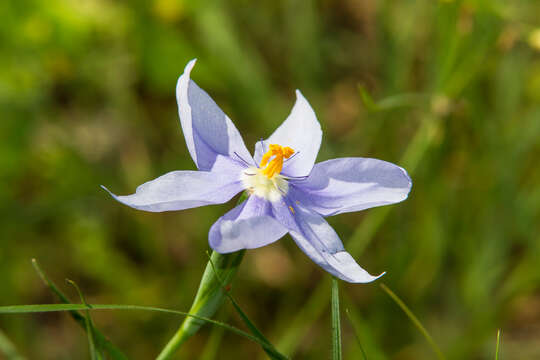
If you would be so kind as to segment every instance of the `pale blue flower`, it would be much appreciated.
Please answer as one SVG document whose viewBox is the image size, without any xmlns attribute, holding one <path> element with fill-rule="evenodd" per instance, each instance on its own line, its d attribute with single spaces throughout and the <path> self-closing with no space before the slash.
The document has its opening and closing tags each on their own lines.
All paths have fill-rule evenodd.
<svg viewBox="0 0 540 360">
<path fill-rule="evenodd" d="M 322 137 L 321 127 L 312 108 L 300 92 L 296 91 L 297 100 L 289 116 L 269 138 L 256 144 L 253 158 L 247 149 L 238 130 L 211 98 L 190 79 L 190 73 L 196 61 L 191 60 L 177 83 L 176 93 L 181 124 L 189 151 L 199 171 L 173 171 L 138 187 L 135 194 L 124 196 L 111 195 L 120 202 L 133 208 L 153 212 L 172 211 L 226 202 L 245 189 L 250 195 L 246 200 L 217 220 L 208 233 L 210 246 L 220 254 L 269 245 L 289 233 L 297 244 L 314 262 L 333 275 L 348 282 L 365 283 L 378 279 L 360 267 L 345 249 L 337 234 L 324 217 L 400 202 L 407 198 L 412 182 L 404 168 L 381 160 L 366 158 L 338 158 L 315 164 Z"/>
</svg>

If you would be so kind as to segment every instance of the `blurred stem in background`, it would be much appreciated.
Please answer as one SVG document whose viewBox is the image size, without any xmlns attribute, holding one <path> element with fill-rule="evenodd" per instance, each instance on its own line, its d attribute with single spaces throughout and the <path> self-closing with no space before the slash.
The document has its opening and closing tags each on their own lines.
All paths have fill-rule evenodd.
<svg viewBox="0 0 540 360">
<path fill-rule="evenodd" d="M 26 358 L 19 354 L 16 349 L 14 345 L 10 340 L 10 339 L 6 337 L 2 330 L 0 330 L 0 352 L 4 355 L 6 360 L 26 360 Z"/>
<path fill-rule="evenodd" d="M 230 285 L 236 273 L 245 253 L 245 250 L 240 251 L 228 254 L 220 254 L 216 252 L 212 252 L 211 258 L 207 265 L 201 280 L 198 291 L 188 313 L 204 317 L 212 317 L 221 306 L 225 298 L 225 291 L 230 291 L 223 288 L 222 283 Z M 192 317 L 186 317 L 177 331 L 158 356 L 156 360 L 163 360 L 170 359 L 183 343 L 198 331 L 204 323 L 200 320 Z"/>
</svg>

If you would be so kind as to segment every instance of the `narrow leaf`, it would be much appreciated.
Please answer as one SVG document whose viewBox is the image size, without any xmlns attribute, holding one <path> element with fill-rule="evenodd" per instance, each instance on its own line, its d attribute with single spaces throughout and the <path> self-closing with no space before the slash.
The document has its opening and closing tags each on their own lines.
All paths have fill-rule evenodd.
<svg viewBox="0 0 540 360">
<path fill-rule="evenodd" d="M 373 99 L 365 87 L 359 84 L 358 87 L 359 94 L 362 102 L 368 112 L 378 112 L 403 107 L 428 104 L 430 103 L 431 98 L 428 94 L 416 93 L 403 93 L 387 97 L 378 101 L 373 100 Z"/>
<path fill-rule="evenodd" d="M 180 315 L 196 319 L 200 322 L 212 324 L 223 328 L 238 335 L 242 336 L 258 344 L 265 349 L 271 350 L 268 345 L 260 340 L 256 337 L 246 332 L 228 324 L 201 316 L 179 311 L 156 307 L 133 305 L 105 304 L 93 304 L 89 307 L 83 304 L 38 304 L 36 305 L 22 305 L 0 306 L 0 314 L 14 314 L 37 313 L 47 312 L 70 311 L 81 311 L 88 310 L 92 311 L 101 310 L 137 310 L 148 311 Z"/>
<path fill-rule="evenodd" d="M 112 360 L 127 360 L 127 356 L 125 355 L 114 345 L 98 330 L 94 326 L 93 330 L 94 334 L 93 335 L 96 343 L 100 348 L 105 350 L 108 353 Z M 69 304 L 72 303 L 63 292 L 49 279 L 36 260 L 37 259 L 32 259 L 32 264 L 35 270 L 44 283 L 59 299 L 62 303 Z M 70 311 L 70 314 L 75 321 L 86 331 L 86 318 L 77 311 Z"/>
<path fill-rule="evenodd" d="M 384 284 L 381 282 L 380 286 L 390 297 L 404 312 L 411 321 L 417 328 L 425 338 L 431 346 L 433 350 L 437 356 L 439 360 L 444 360 L 445 358 L 442 352 L 431 336 L 426 329 L 412 312 L 398 296 Z"/>
<path fill-rule="evenodd" d="M 86 310 L 85 322 L 85 326 L 88 340 L 91 360 L 101 360 L 103 357 L 99 349 L 96 348 L 94 337 L 95 329 L 88 310 Z M 82 292 L 76 283 L 72 280 L 66 279 L 67 282 L 75 288 L 79 296 L 82 303 L 89 308 L 92 307 L 87 303 L 85 298 Z"/>
<path fill-rule="evenodd" d="M 405 107 L 418 105 L 429 104 L 430 100 L 430 96 L 426 94 L 414 93 L 403 93 L 384 98 L 375 103 L 378 110 L 389 110 L 401 107 Z"/>
<path fill-rule="evenodd" d="M 332 276 L 331 306 L 332 322 L 332 360 L 342 360 L 341 332 L 340 318 L 339 301 L 339 287 L 338 280 Z"/>
<path fill-rule="evenodd" d="M 363 104 L 366 108 L 368 112 L 375 112 L 380 110 L 376 103 L 374 101 L 369 93 L 365 88 L 365 87 L 359 84 L 358 87 L 359 94 Z"/>
<path fill-rule="evenodd" d="M 499 360 L 500 349 L 501 337 L 501 331 L 500 328 L 497 332 L 496 346 L 495 359 L 495 360 Z"/>
<path fill-rule="evenodd" d="M 365 352 L 361 343 L 360 337 L 359 334 L 360 333 L 359 328 L 356 323 L 353 319 L 349 311 L 349 309 L 345 309 L 345 312 L 347 317 L 353 328 L 354 335 L 361 352 L 364 360 L 368 360 Z"/>
</svg>

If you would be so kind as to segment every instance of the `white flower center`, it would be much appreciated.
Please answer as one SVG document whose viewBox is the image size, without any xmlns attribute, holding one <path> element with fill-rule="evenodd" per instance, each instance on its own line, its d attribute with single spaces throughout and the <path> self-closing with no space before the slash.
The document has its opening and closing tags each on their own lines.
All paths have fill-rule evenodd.
<svg viewBox="0 0 540 360">
<path fill-rule="evenodd" d="M 272 202 L 279 201 L 283 195 L 287 194 L 288 190 L 288 183 L 282 175 L 276 174 L 269 178 L 264 173 L 264 169 L 260 169 L 255 167 L 251 167 L 244 170 L 241 176 L 241 180 L 246 188 L 250 193 L 270 201 Z"/>
</svg>

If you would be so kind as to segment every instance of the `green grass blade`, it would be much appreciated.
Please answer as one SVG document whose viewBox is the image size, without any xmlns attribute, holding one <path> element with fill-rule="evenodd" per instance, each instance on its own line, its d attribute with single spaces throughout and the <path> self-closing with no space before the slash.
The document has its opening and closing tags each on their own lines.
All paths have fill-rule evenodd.
<svg viewBox="0 0 540 360">
<path fill-rule="evenodd" d="M 500 328 L 497 332 L 496 344 L 495 359 L 495 360 L 499 360 L 501 337 L 501 332 Z"/>
<path fill-rule="evenodd" d="M 267 344 L 256 337 L 246 332 L 228 324 L 208 318 L 180 311 L 156 307 L 135 305 L 105 304 L 92 304 L 91 307 L 84 304 L 37 304 L 35 305 L 22 305 L 0 306 L 0 314 L 21 314 L 66 311 L 83 311 L 87 310 L 91 311 L 102 310 L 133 310 L 148 311 L 171 314 L 184 316 L 193 318 L 201 322 L 215 325 L 223 328 L 231 332 L 244 337 L 258 344 L 265 350 L 272 350 Z"/>
<path fill-rule="evenodd" d="M 439 360 L 446 360 L 442 352 L 431 336 L 426 329 L 419 320 L 406 305 L 393 291 L 388 288 L 385 284 L 381 283 L 380 286 L 384 292 L 386 292 L 390 297 L 404 312 L 411 321 L 417 328 L 425 338 L 431 346 L 436 355 Z"/>
<path fill-rule="evenodd" d="M 359 84 L 358 86 L 358 90 L 360 95 L 360 99 L 361 99 L 363 104 L 366 108 L 368 112 L 376 112 L 380 110 L 379 108 L 369 93 L 365 88 L 365 87 Z"/>
<path fill-rule="evenodd" d="M 10 340 L 4 333 L 1 329 L 0 332 L 0 354 L 4 355 L 6 360 L 26 360 L 24 359 L 26 358 L 19 354 L 14 345 Z"/>
<path fill-rule="evenodd" d="M 85 317 L 86 329 L 87 336 L 88 340 L 90 356 L 91 360 L 101 360 L 101 356 L 100 356 L 98 351 L 96 348 L 93 334 L 94 330 L 90 320 L 90 317 L 87 310 L 87 316 Z"/>
<path fill-rule="evenodd" d="M 211 256 L 207 253 L 209 260 L 211 266 L 215 276 L 222 286 L 224 290 L 225 295 L 231 302 L 236 311 L 239 315 L 243 321 L 250 330 L 252 334 L 268 345 L 272 350 L 272 351 L 265 350 L 269 356 L 273 359 L 287 359 L 287 357 L 279 353 L 266 337 L 262 333 L 256 326 L 249 318 L 246 313 L 242 310 L 238 304 L 234 299 L 230 293 L 230 290 L 226 287 L 227 285 L 223 282 L 216 269 L 212 260 Z"/>
<path fill-rule="evenodd" d="M 45 285 L 49 287 L 51 291 L 57 295 L 60 300 L 64 303 L 70 303 L 69 299 L 62 293 L 59 289 L 46 275 L 39 265 L 36 259 L 32 259 L 32 265 L 40 278 L 41 278 Z M 78 320 L 82 319 L 82 315 L 76 312 L 71 315 L 75 315 L 76 319 L 77 320 Z"/>
<path fill-rule="evenodd" d="M 102 360 L 103 357 L 100 351 L 96 346 L 96 342 L 94 338 L 95 330 L 91 317 L 87 309 L 85 312 L 85 326 L 89 345 L 89 349 L 90 355 L 91 360 Z M 87 303 L 85 298 L 82 292 L 76 283 L 72 280 L 66 279 L 67 282 L 75 288 L 79 296 L 82 303 L 91 309 L 91 306 Z"/>
<path fill-rule="evenodd" d="M 430 103 L 430 97 L 428 94 L 414 93 L 403 93 L 387 97 L 378 101 L 376 104 L 379 110 L 389 110 L 402 107 L 408 107 L 418 105 L 418 106 L 425 105 Z"/>
<path fill-rule="evenodd" d="M 332 322 L 332 360 L 342 360 L 341 330 L 340 320 L 339 297 L 339 287 L 338 280 L 332 276 L 331 306 Z"/>
<path fill-rule="evenodd" d="M 348 319 L 350 323 L 353 328 L 354 335 L 361 352 L 364 360 L 368 360 L 365 352 L 361 343 L 360 337 L 359 334 L 360 333 L 359 329 L 357 325 L 353 319 L 349 311 L 349 309 L 345 309 L 345 312 Z"/>
<path fill-rule="evenodd" d="M 112 360 L 128 360 L 127 356 L 113 344 L 98 330 L 94 326 L 93 331 L 94 339 L 99 348 L 104 349 L 109 355 Z M 36 260 L 37 259 L 32 259 L 32 264 L 35 270 L 44 283 L 59 299 L 62 303 L 71 304 L 71 302 L 63 292 L 52 282 L 41 268 Z M 77 311 L 70 311 L 70 314 L 75 321 L 86 331 L 86 318 Z"/>
<path fill-rule="evenodd" d="M 430 98 L 429 94 L 415 93 L 404 93 L 391 96 L 382 99 L 378 101 L 374 100 L 364 86 L 358 85 L 359 96 L 362 102 L 368 112 L 378 112 L 403 107 L 429 104 Z"/>
</svg>

